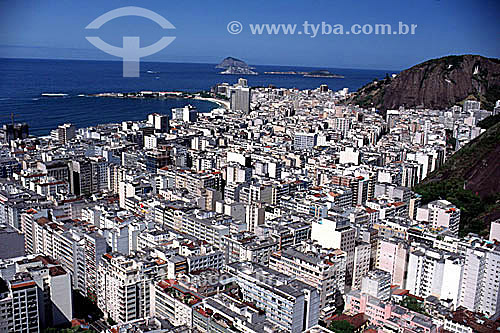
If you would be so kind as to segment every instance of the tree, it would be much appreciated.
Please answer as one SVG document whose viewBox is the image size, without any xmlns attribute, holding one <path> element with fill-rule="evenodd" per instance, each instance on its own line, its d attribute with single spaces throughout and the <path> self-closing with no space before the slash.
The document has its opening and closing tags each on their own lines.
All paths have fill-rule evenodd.
<svg viewBox="0 0 500 333">
<path fill-rule="evenodd" d="M 334 332 L 341 333 L 354 333 L 356 328 L 352 325 L 346 320 L 337 320 L 339 321 L 334 321 L 330 324 L 329 329 Z"/>
<path fill-rule="evenodd" d="M 111 317 L 108 317 L 107 319 L 107 323 L 111 326 L 113 326 L 117 324 Z"/>
</svg>

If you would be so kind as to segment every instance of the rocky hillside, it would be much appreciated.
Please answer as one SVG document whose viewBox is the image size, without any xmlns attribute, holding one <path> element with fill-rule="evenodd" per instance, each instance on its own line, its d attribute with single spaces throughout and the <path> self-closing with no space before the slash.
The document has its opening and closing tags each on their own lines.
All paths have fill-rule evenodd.
<svg viewBox="0 0 500 333">
<path fill-rule="evenodd" d="M 461 209 L 461 232 L 487 233 L 491 221 L 500 218 L 500 122 L 488 128 L 483 134 L 466 145 L 448 159 L 443 166 L 431 174 L 421 183 L 415 187 L 414 191 L 421 194 L 423 203 L 438 199 L 446 199 L 453 203 Z"/>
<path fill-rule="evenodd" d="M 477 55 L 461 55 L 459 56 L 449 56 L 424 62 L 403 71 L 393 78 L 387 77 L 383 80 L 376 80 L 366 85 L 359 90 L 350 102 L 365 107 L 375 107 L 382 110 L 394 109 L 400 106 L 415 107 L 422 106 L 430 108 L 446 108 L 463 101 L 468 98 L 473 98 L 482 102 L 482 107 L 491 110 L 496 102 L 500 97 L 500 59 L 488 58 Z"/>
</svg>

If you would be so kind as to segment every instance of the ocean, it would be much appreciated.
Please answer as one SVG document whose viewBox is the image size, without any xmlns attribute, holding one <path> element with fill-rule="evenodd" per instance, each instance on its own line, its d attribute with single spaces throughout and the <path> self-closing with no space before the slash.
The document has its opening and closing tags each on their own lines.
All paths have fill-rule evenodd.
<svg viewBox="0 0 500 333">
<path fill-rule="evenodd" d="M 39 135 L 46 135 L 59 125 L 68 122 L 83 127 L 106 123 L 145 119 L 148 114 L 154 112 L 170 114 L 172 108 L 191 104 L 197 107 L 200 112 L 207 112 L 218 105 L 206 101 L 179 99 L 156 100 L 152 99 L 125 99 L 82 97 L 77 95 L 107 92 L 132 92 L 144 90 L 161 91 L 184 91 L 195 92 L 209 89 L 217 83 L 225 82 L 233 84 L 241 77 L 247 78 L 249 86 L 269 86 L 304 89 L 318 88 L 321 84 L 327 84 L 331 90 L 339 90 L 346 87 L 351 91 L 358 89 L 375 78 L 382 78 L 393 71 L 275 66 L 255 66 L 255 70 L 261 74 L 257 75 L 224 75 L 218 74 L 221 70 L 215 68 L 215 64 L 141 62 L 141 76 L 137 78 L 122 78 L 122 63 L 118 61 L 46 60 L 30 59 L 0 59 L 0 125 L 10 122 L 13 113 L 15 122 L 27 122 L 30 128 L 30 134 Z M 310 71 L 319 69 L 326 69 L 333 73 L 343 75 L 344 79 L 334 78 L 306 78 L 299 75 L 284 75 L 262 74 L 266 71 Z M 67 97 L 42 97 L 41 93 L 65 93 Z"/>
</svg>

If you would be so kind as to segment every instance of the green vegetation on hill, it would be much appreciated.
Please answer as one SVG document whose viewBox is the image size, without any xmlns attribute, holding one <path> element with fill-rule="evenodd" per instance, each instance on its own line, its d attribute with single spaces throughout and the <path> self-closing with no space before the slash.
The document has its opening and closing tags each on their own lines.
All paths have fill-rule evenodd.
<svg viewBox="0 0 500 333">
<path fill-rule="evenodd" d="M 484 119 L 477 124 L 478 126 L 484 129 L 488 129 L 496 124 L 500 122 L 500 114 L 495 115 L 491 116 L 490 116 Z"/>
<path fill-rule="evenodd" d="M 498 151 L 500 147 L 500 122 L 495 124 L 485 123 L 489 128 L 486 132 L 463 147 L 448 159 L 442 167 L 432 173 L 422 182 L 414 187 L 414 191 L 422 195 L 422 203 L 425 204 L 434 200 L 445 199 L 451 202 L 461 210 L 460 233 L 462 235 L 472 232 L 483 235 L 487 234 L 489 227 L 488 223 L 495 217 L 500 215 L 500 197 L 498 173 L 499 165 Z"/>
</svg>

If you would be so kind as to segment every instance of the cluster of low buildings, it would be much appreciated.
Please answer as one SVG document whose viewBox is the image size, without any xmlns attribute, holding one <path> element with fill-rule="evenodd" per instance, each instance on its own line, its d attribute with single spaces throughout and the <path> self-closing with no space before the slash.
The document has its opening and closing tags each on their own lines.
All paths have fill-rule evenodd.
<svg viewBox="0 0 500 333">
<path fill-rule="evenodd" d="M 489 240 L 473 234 L 459 237 L 460 209 L 445 199 L 425 203 L 412 188 L 444 163 L 450 153 L 482 132 L 477 123 L 489 113 L 473 102 L 447 110 L 407 109 L 389 110 L 385 118 L 374 110 L 342 105 L 348 91 L 333 92 L 324 85 L 317 89 L 249 88 L 245 79 L 240 79 L 236 85 L 221 84 L 213 88 L 214 95 L 229 97 L 229 105 L 201 114 L 192 105 L 172 110 L 171 115 L 155 113 L 142 120 L 77 129 L 71 124 L 63 124 L 46 136 L 11 135 L 0 150 L 0 331 L 35 332 L 51 327 L 63 327 L 75 319 L 93 324 L 94 318 L 75 318 L 73 301 L 76 292 L 92 301 L 105 315 L 98 326 L 109 332 L 320 332 L 335 320 L 347 320 L 357 328 L 385 332 L 477 332 L 481 321 L 494 330 L 500 311 L 500 221 L 492 223 Z M 452 130 L 457 145 L 450 147 L 446 132 Z"/>
</svg>

